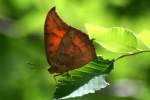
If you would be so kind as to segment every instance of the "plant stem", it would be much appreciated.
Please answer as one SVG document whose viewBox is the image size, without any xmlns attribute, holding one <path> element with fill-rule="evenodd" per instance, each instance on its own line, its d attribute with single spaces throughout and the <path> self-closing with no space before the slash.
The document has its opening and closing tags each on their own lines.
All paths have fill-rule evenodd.
<svg viewBox="0 0 150 100">
<path fill-rule="evenodd" d="M 150 52 L 150 50 L 144 50 L 142 51 L 138 51 L 131 53 L 122 55 L 115 59 L 114 61 L 116 61 L 125 57 L 126 57 L 138 54 L 146 52 Z"/>
</svg>

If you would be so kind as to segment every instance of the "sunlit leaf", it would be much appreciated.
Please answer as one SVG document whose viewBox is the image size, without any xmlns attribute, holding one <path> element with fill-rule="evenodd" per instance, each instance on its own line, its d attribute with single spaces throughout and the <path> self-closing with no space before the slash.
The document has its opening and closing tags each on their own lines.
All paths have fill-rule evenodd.
<svg viewBox="0 0 150 100">
<path fill-rule="evenodd" d="M 89 35 L 93 40 L 94 38 L 94 40 L 105 48 L 111 51 L 116 52 L 122 53 L 129 52 L 130 52 L 136 49 L 137 47 L 137 40 L 133 32 L 130 31 L 130 30 L 119 27 L 106 28 L 98 26 L 87 24 L 86 23 L 86 28 Z"/>
<path fill-rule="evenodd" d="M 138 47 L 136 47 L 140 50 L 148 50 L 149 49 L 147 45 L 145 45 L 143 41 L 137 36 L 137 41 Z"/>
<path fill-rule="evenodd" d="M 67 75 L 67 74 L 64 74 L 64 75 L 60 76 L 57 78 L 56 91 L 54 95 L 54 98 L 58 99 L 58 98 L 63 98 L 63 97 L 77 97 L 78 96 L 84 95 L 89 93 L 91 93 L 91 90 L 93 93 L 95 91 L 101 89 L 102 87 L 104 87 L 104 84 L 103 83 L 104 81 L 103 80 L 99 80 L 100 79 L 100 77 L 98 78 L 98 80 L 97 79 L 94 81 L 90 82 L 90 80 L 94 80 L 93 78 L 96 78 L 96 76 L 103 75 L 103 74 L 106 74 L 109 73 L 112 70 L 113 67 L 113 62 L 115 62 L 113 60 L 112 61 L 109 61 L 109 60 L 104 60 L 104 59 L 102 59 L 101 57 L 99 57 L 90 63 L 78 69 L 69 72 L 70 76 Z M 78 95 L 75 95 L 74 92 L 79 89 L 80 90 L 80 88 L 81 88 L 81 91 L 80 92 L 82 92 L 82 89 L 84 86 L 87 87 L 86 92 L 83 93 L 83 94 L 78 94 Z M 95 85 L 95 82 L 102 82 L 102 84 L 99 84 L 99 86 L 98 85 Z M 93 85 L 93 86 L 89 86 L 89 85 Z M 92 87 L 95 86 L 95 88 Z M 87 86 L 85 86 L 87 84 Z M 87 87 L 88 85 L 89 87 Z M 92 84 L 92 83 L 94 83 Z M 89 84 L 88 84 L 89 83 Z M 106 84 L 105 84 L 106 85 Z M 82 88 L 81 87 L 82 87 Z M 78 91 L 79 92 L 79 91 Z M 73 94 L 72 94 L 73 93 Z M 69 96 L 70 95 L 70 96 Z"/>
<path fill-rule="evenodd" d="M 138 34 L 138 36 L 144 44 L 148 47 L 150 47 L 150 31 L 148 30 L 144 30 L 144 31 Z"/>
</svg>

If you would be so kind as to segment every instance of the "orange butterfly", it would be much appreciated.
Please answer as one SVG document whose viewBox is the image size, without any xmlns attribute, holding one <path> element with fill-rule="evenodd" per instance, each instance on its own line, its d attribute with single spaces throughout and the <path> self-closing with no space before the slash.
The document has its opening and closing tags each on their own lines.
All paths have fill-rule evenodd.
<svg viewBox="0 0 150 100">
<path fill-rule="evenodd" d="M 55 7 L 53 7 L 48 13 L 45 23 L 44 32 L 45 47 L 46 53 L 47 58 L 48 62 L 51 66 L 49 69 L 49 72 L 52 73 L 63 73 L 67 71 L 75 69 L 81 67 L 96 58 L 96 55 L 94 46 L 89 38 L 87 34 L 84 33 L 79 30 L 72 27 L 63 22 L 59 17 L 55 11 Z"/>
</svg>

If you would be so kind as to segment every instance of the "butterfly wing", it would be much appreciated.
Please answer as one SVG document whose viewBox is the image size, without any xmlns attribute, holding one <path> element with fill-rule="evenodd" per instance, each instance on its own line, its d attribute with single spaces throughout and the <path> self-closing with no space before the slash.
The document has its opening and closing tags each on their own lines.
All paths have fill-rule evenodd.
<svg viewBox="0 0 150 100">
<path fill-rule="evenodd" d="M 96 56 L 94 47 L 88 36 L 84 33 L 79 30 L 65 24 L 59 17 L 55 11 L 55 8 L 52 8 L 49 12 L 46 19 L 44 32 L 45 31 L 44 37 L 45 41 L 45 46 L 48 63 L 53 66 L 48 70 L 52 73 L 62 73 L 73 69 L 78 68 L 86 64 L 95 58 Z"/>
<path fill-rule="evenodd" d="M 56 13 L 55 11 L 55 7 L 53 7 L 49 12 L 46 18 L 44 30 L 44 34 L 45 46 L 46 54 L 48 62 L 50 65 L 54 65 L 56 61 L 56 56 L 58 49 L 63 37 L 64 37 L 65 33 L 67 33 L 68 29 L 67 25 L 62 21 Z"/>
<path fill-rule="evenodd" d="M 52 69 L 54 70 L 50 70 L 53 72 L 54 71 L 58 73 L 62 73 L 66 71 L 78 68 L 88 63 L 95 58 L 96 58 L 95 50 L 93 45 L 91 41 L 87 35 L 79 30 L 72 27 L 71 26 L 68 32 L 69 33 L 66 33 L 64 38 L 63 39 L 57 55 L 55 66 Z"/>
</svg>

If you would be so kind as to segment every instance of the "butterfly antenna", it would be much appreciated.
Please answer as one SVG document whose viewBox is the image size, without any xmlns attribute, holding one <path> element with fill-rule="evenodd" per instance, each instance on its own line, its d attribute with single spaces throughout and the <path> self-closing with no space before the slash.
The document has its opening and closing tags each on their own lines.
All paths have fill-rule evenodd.
<svg viewBox="0 0 150 100">
<path fill-rule="evenodd" d="M 37 70 L 45 69 L 42 65 L 40 68 L 40 65 L 34 64 L 29 62 L 26 64 L 30 65 L 30 69 L 39 69 Z"/>
</svg>

